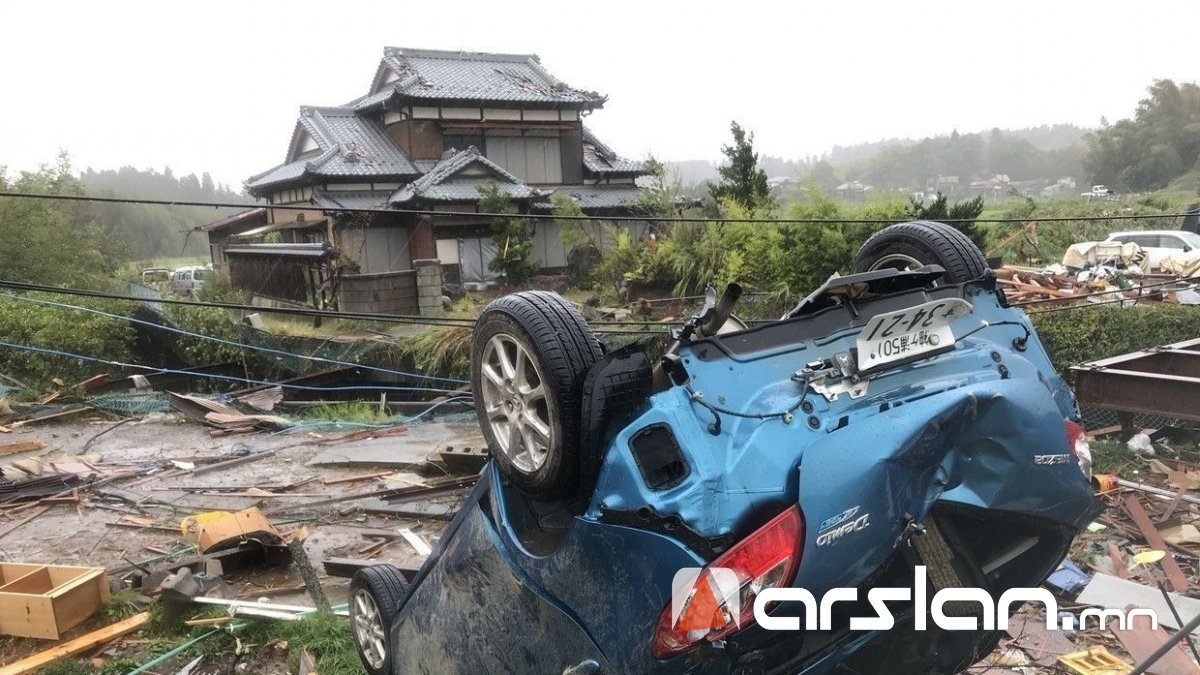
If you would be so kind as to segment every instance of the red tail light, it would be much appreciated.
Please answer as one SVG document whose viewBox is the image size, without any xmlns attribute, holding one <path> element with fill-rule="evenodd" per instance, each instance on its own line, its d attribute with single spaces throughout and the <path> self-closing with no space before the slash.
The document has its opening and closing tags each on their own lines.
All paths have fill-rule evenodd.
<svg viewBox="0 0 1200 675">
<path fill-rule="evenodd" d="M 791 582 L 800 561 L 804 538 L 804 521 L 798 506 L 792 506 L 703 568 L 690 586 L 676 590 L 673 601 L 664 608 L 652 642 L 652 654 L 659 659 L 669 658 L 693 647 L 702 640 L 717 641 L 754 623 L 753 605 L 755 598 L 763 589 L 784 586 Z"/>
<path fill-rule="evenodd" d="M 1092 458 L 1090 450 L 1090 443 L 1085 429 L 1079 424 L 1071 420 L 1065 420 L 1068 450 L 1074 456 L 1085 476 L 1090 477 L 1092 472 Z"/>
</svg>

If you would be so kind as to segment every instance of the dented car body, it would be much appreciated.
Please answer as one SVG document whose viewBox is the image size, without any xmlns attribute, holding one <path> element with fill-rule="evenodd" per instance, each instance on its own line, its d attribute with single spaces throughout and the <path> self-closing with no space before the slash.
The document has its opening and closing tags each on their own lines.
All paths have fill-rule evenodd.
<svg viewBox="0 0 1200 675">
<path fill-rule="evenodd" d="M 869 272 L 829 283 L 781 321 L 709 337 L 683 337 L 668 355 L 669 384 L 655 388 L 646 355 L 630 349 L 605 356 L 585 387 L 582 444 L 597 456 L 595 476 L 581 475 L 578 498 L 538 502 L 513 488 L 492 463 L 406 592 L 390 627 L 391 672 L 688 673 L 747 672 L 956 672 L 990 650 L 995 637 L 987 631 L 913 630 L 913 603 L 891 603 L 896 626 L 886 631 L 850 631 L 850 616 L 876 616 L 864 599 L 834 604 L 830 630 L 767 631 L 750 619 L 696 630 L 676 630 L 672 584 L 679 569 L 742 565 L 743 606 L 760 584 L 805 588 L 818 598 L 831 589 L 912 585 L 914 566 L 927 565 L 933 590 L 954 584 L 992 591 L 1039 585 L 1061 560 L 1074 536 L 1095 512 L 1096 502 L 1073 451 L 1076 405 L 1021 311 L 1006 307 L 991 278 L 938 286 L 939 270 Z M 920 346 L 914 354 L 875 367 L 863 334 L 882 315 Z M 916 306 L 940 312 L 946 323 L 921 333 L 926 316 L 894 316 Z M 782 553 L 746 548 L 768 527 Z M 778 556 L 779 563 L 756 581 L 754 555 Z M 769 614 L 804 616 L 804 608 L 781 602 Z"/>
</svg>

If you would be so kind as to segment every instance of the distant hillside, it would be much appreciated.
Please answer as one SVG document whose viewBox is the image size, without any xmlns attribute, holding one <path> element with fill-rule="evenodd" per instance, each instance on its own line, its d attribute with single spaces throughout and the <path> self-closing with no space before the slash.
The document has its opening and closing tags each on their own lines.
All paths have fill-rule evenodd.
<svg viewBox="0 0 1200 675">
<path fill-rule="evenodd" d="M 991 130 L 986 132 L 961 134 L 956 131 L 946 135 L 922 139 L 887 139 L 848 146 L 835 146 L 825 156 L 791 160 L 768 156 L 761 156 L 760 165 L 771 178 L 789 177 L 803 179 L 811 176 L 828 189 L 842 180 L 855 179 L 894 188 L 920 188 L 931 178 L 939 174 L 956 175 L 961 172 L 968 179 L 977 175 L 1006 174 L 1017 180 L 1043 179 L 1052 180 L 1067 176 L 1083 178 L 1080 164 L 1085 147 L 1084 139 L 1089 130 L 1071 124 L 1055 124 L 1011 130 Z M 706 160 L 683 160 L 664 163 L 686 189 L 717 179 L 717 163 Z"/>
<path fill-rule="evenodd" d="M 203 234 L 191 233 L 192 228 L 221 218 L 233 210 L 198 207 L 128 204 L 97 204 L 93 205 L 92 212 L 97 225 L 110 234 L 110 240 L 120 247 L 119 254 L 126 259 L 135 260 L 186 255 L 204 255 L 208 250 Z M 158 200 L 231 203 L 251 203 L 250 198 L 228 186 L 216 184 L 207 172 L 200 175 L 188 174 L 177 178 L 168 166 L 161 172 L 151 169 L 140 170 L 132 167 L 124 167 L 118 170 L 96 170 L 89 168 L 79 174 L 79 179 L 88 194 L 99 196 L 124 197 Z"/>
</svg>

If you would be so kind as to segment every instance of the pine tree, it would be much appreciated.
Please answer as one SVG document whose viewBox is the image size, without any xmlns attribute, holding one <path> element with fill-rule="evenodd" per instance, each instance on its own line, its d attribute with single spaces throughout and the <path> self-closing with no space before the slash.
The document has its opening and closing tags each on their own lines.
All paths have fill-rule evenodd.
<svg viewBox="0 0 1200 675">
<path fill-rule="evenodd" d="M 721 178 L 718 184 L 709 186 L 710 194 L 719 203 L 724 200 L 730 200 L 744 208 L 752 215 L 757 210 L 769 210 L 775 205 L 769 193 L 766 173 L 758 167 L 758 155 L 753 146 L 753 133 L 749 134 L 734 120 L 730 125 L 734 144 L 721 147 L 728 163 L 718 168 Z"/>
</svg>

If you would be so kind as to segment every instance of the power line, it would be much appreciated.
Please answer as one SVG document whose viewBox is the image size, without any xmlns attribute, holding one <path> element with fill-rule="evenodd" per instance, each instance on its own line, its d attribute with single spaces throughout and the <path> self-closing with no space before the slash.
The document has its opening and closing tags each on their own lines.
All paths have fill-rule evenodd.
<svg viewBox="0 0 1200 675">
<path fill-rule="evenodd" d="M 400 387 L 387 385 L 363 386 L 320 387 L 273 382 L 240 377 L 148 366 L 127 363 L 53 349 L 0 341 L 0 347 L 64 357 L 119 367 L 149 371 L 153 374 L 172 374 L 236 382 L 244 384 L 263 386 L 279 386 L 285 388 L 306 391 L 328 392 L 337 391 L 388 391 L 434 393 L 439 394 L 462 394 L 457 390 L 422 387 Z"/>
<path fill-rule="evenodd" d="M 626 216 L 557 215 L 550 213 L 519 213 L 461 212 L 407 209 L 332 207 L 315 205 L 285 205 L 142 199 L 77 195 L 59 195 L 35 193 L 0 192 L 0 197 L 24 199 L 174 206 L 188 206 L 212 208 L 238 208 L 242 209 L 261 208 L 289 211 L 320 211 L 334 213 L 360 213 L 426 216 L 460 216 L 465 215 L 489 218 L 509 218 L 538 219 L 561 221 L 582 221 L 690 223 L 753 223 L 778 224 L 895 224 L 899 219 L 873 218 L 847 218 L 833 219 L 811 218 L 762 218 Z M 1042 222 L 1078 222 L 1149 219 L 1181 219 L 1189 214 L 1183 213 L 1137 215 L 1123 214 L 1104 216 L 1058 216 L 1015 218 L 982 218 L 938 219 L 944 223 L 1000 223 L 1023 224 L 1033 221 Z"/>
<path fill-rule="evenodd" d="M 156 303 L 215 308 L 247 312 L 270 313 L 301 316 L 445 327 L 472 328 L 476 323 L 476 319 L 411 315 L 376 314 L 300 308 L 277 308 L 231 303 L 224 303 L 168 298 L 155 299 L 86 289 L 66 288 L 6 280 L 0 280 L 0 288 L 97 298 L 142 303 Z M 601 329 L 603 334 L 630 335 L 656 334 L 658 330 L 651 330 L 646 326 L 661 325 L 653 322 L 623 321 L 591 323 L 592 327 Z M 643 327 L 639 330 L 609 330 L 608 328 L 631 327 Z"/>
<path fill-rule="evenodd" d="M 17 295 L 9 293 L 0 293 L 0 297 L 6 297 L 14 300 L 42 305 L 87 312 L 156 329 L 236 347 L 281 356 L 306 360 L 324 364 L 350 367 L 365 370 L 420 379 L 436 380 L 456 384 L 468 384 L 467 380 L 415 373 L 315 356 L 304 355 L 266 347 L 242 343 L 213 336 L 196 333 L 174 327 L 85 307 Z"/>
</svg>

